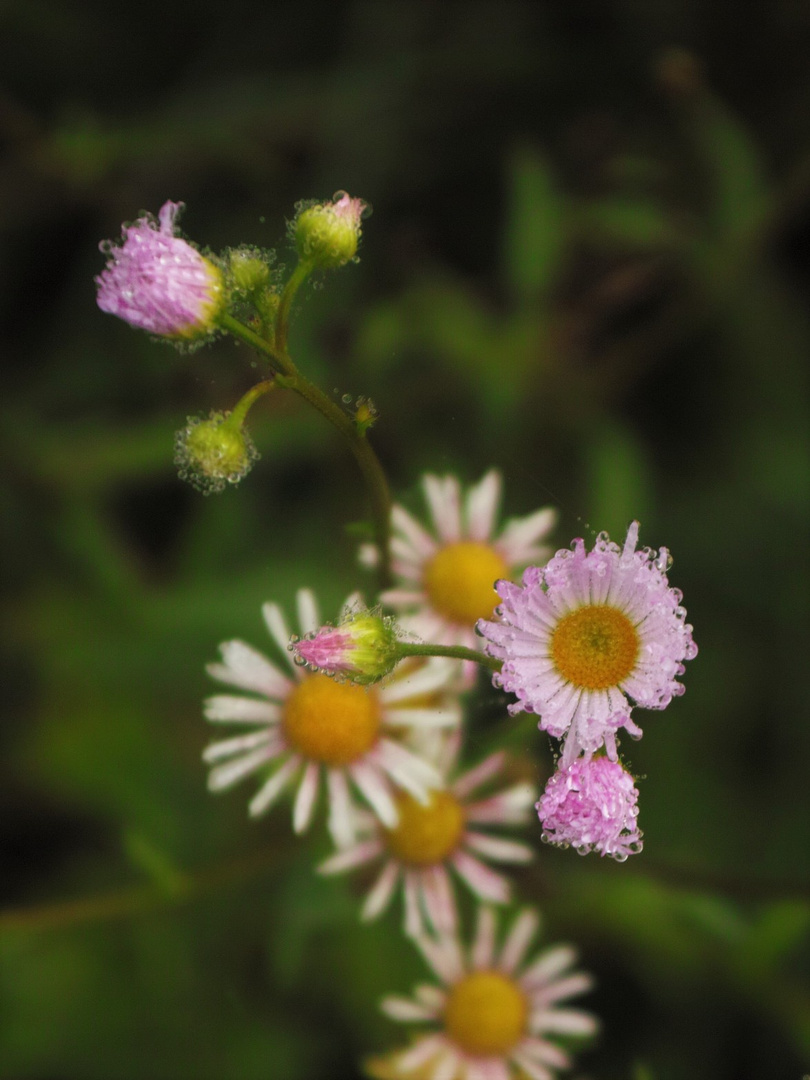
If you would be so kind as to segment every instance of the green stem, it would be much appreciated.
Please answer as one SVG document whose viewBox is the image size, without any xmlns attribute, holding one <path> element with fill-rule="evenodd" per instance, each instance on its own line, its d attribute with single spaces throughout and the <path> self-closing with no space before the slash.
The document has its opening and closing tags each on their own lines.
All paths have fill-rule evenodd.
<svg viewBox="0 0 810 1080">
<path fill-rule="evenodd" d="M 228 313 L 221 313 L 218 317 L 218 324 L 233 336 L 263 354 L 269 360 L 272 370 L 293 375 L 298 371 L 288 356 L 283 352 L 279 352 L 272 344 Z"/>
<path fill-rule="evenodd" d="M 292 303 L 298 290 L 314 269 L 314 263 L 302 259 L 297 265 L 285 286 L 280 302 L 276 318 L 275 339 L 275 347 L 277 352 L 282 355 L 286 354 L 289 329 L 289 322 Z"/>
<path fill-rule="evenodd" d="M 378 458 L 368 441 L 345 412 L 317 386 L 298 372 L 293 376 L 282 376 L 277 379 L 278 385 L 292 389 L 304 398 L 343 434 L 362 472 L 371 503 L 375 540 L 380 556 L 378 575 L 381 590 L 389 586 L 391 577 L 390 568 L 390 531 L 391 497 L 386 477 Z"/>
<path fill-rule="evenodd" d="M 335 402 L 299 372 L 288 353 L 267 341 L 229 314 L 225 313 L 218 317 L 221 327 L 265 356 L 274 372 L 278 373 L 274 381 L 275 385 L 293 390 L 306 400 L 337 428 L 347 441 L 350 449 L 359 465 L 370 497 L 375 539 L 380 555 L 378 575 L 381 590 L 390 584 L 390 524 L 391 498 L 386 478 L 380 462 L 364 434 Z M 284 294 L 291 301 L 295 289 L 290 292 L 289 287 L 294 277 L 294 273 Z M 282 325 L 280 312 L 276 330 Z M 307 264 L 299 264 L 296 272 Z M 304 273 L 295 288 L 304 280 Z M 253 390 L 265 385 L 261 382 Z"/>
<path fill-rule="evenodd" d="M 272 390 L 276 385 L 275 379 L 271 378 L 258 383 L 245 394 L 234 407 L 227 421 L 234 425 L 237 429 L 241 427 L 249 410 L 258 398 Z"/>
<path fill-rule="evenodd" d="M 400 658 L 411 656 L 439 656 L 472 661 L 497 672 L 501 671 L 502 662 L 488 655 L 464 646 L 446 646 L 435 644 L 414 644 L 402 642 L 398 642 L 397 649 Z"/>
</svg>

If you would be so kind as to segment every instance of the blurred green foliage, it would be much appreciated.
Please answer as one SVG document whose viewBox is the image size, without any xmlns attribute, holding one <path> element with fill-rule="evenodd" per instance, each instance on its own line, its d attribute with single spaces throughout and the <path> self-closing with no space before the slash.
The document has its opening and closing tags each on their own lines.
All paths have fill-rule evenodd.
<svg viewBox="0 0 810 1080">
<path fill-rule="evenodd" d="M 399 933 L 399 910 L 371 928 L 357 924 L 359 882 L 317 878 L 312 869 L 326 842 L 293 843 L 286 809 L 249 824 L 243 792 L 208 797 L 200 755 L 208 737 L 199 712 L 217 642 L 238 635 L 264 649 L 259 604 L 313 586 L 330 617 L 351 588 L 372 586 L 356 567 L 351 529 L 366 513 L 353 463 L 321 420 L 281 393 L 262 401 L 252 429 L 264 459 L 239 489 L 205 500 L 173 476 L 171 438 L 187 415 L 230 406 L 261 373 L 254 356 L 225 340 L 186 356 L 149 341 L 96 311 L 91 277 L 102 267 L 96 242 L 168 197 L 187 201 L 186 234 L 213 249 L 242 242 L 275 246 L 296 200 L 345 188 L 374 202 L 359 263 L 307 293 L 295 319 L 292 346 L 301 368 L 331 391 L 372 396 L 381 418 L 371 434 L 399 495 L 416 510 L 419 473 L 455 470 L 471 481 L 494 463 L 504 469 L 508 515 L 553 503 L 562 509 L 558 541 L 642 519 L 642 542 L 670 547 L 701 653 L 686 675 L 687 695 L 644 721 L 645 739 L 625 749 L 641 784 L 645 853 L 622 867 L 546 849 L 518 879 L 519 897 L 543 908 L 548 940 L 574 940 L 600 985 L 589 1001 L 605 1028 L 576 1075 L 613 1080 L 758 1080 L 810 1070 L 808 727 L 806 717 L 808 460 L 807 389 L 810 186 L 807 10 L 791 3 L 759 4 L 729 30 L 724 6 L 612 4 L 323 4 L 147 7 L 139 11 L 45 1 L 4 5 L 10 46 L 0 107 L 5 373 L 0 494 L 5 632 L 0 945 L 0 1078 L 296 1080 L 358 1076 L 362 1057 L 398 1044 L 403 1035 L 377 1012 L 382 993 L 407 991 L 422 970 Z M 503 740 L 548 770 L 548 750 L 530 723 L 505 720 L 501 701 L 484 688 L 471 717 L 470 757 Z"/>
</svg>

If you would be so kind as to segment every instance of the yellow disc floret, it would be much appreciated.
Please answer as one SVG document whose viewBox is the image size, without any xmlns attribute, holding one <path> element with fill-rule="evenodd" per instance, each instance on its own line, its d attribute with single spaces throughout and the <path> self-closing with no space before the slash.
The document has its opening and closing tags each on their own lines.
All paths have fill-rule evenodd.
<svg viewBox="0 0 810 1080">
<path fill-rule="evenodd" d="M 306 758 L 335 767 L 352 763 L 369 751 L 377 739 L 380 725 L 379 707 L 374 693 L 353 684 L 337 683 L 326 675 L 316 674 L 307 677 L 293 690 L 285 703 L 282 722 L 284 731 L 292 747 Z"/>
<path fill-rule="evenodd" d="M 426 566 L 424 584 L 432 606 L 450 621 L 472 626 L 478 618 L 490 618 L 498 599 L 493 586 L 497 579 L 509 576 L 509 569 L 502 557 L 489 545 L 474 541 L 461 541 L 442 547 Z"/>
<path fill-rule="evenodd" d="M 392 854 L 402 862 L 417 866 L 435 865 L 441 862 L 455 850 L 462 835 L 465 823 L 463 810 L 457 799 L 448 791 L 435 791 L 430 793 L 430 801 L 425 805 L 421 804 L 408 794 L 402 794 L 396 800 L 399 817 L 398 826 L 385 832 L 387 845 Z"/>
<path fill-rule="evenodd" d="M 634 625 L 624 613 L 609 605 L 592 605 L 579 608 L 562 617 L 551 637 L 550 653 L 555 666 L 562 677 L 572 684 L 585 689 L 600 690 L 619 685 L 634 669 L 639 651 L 639 638 Z"/>
<path fill-rule="evenodd" d="M 475 1055 L 489 1056 L 506 1054 L 517 1044 L 525 1033 L 528 1011 L 526 996 L 515 982 L 499 972 L 484 970 L 465 975 L 450 991 L 444 1015 L 444 1020 L 447 1033 L 463 1051 Z"/>
</svg>

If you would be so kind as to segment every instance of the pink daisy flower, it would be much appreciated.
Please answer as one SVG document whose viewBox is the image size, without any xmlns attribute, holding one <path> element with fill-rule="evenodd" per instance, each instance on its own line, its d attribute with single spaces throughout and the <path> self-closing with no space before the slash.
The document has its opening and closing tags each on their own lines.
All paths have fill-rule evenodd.
<svg viewBox="0 0 810 1080">
<path fill-rule="evenodd" d="M 543 829 L 543 838 L 546 842 L 564 847 L 572 846 L 580 855 L 594 851 L 622 862 L 631 854 L 639 853 L 643 848 L 642 833 L 637 826 L 638 806 L 638 792 L 630 775 L 619 762 L 601 756 L 596 758 L 578 758 L 571 765 L 557 770 L 548 781 L 543 795 L 536 806 Z"/>
<path fill-rule="evenodd" d="M 494 682 L 519 698 L 509 712 L 536 712 L 540 717 L 539 728 L 558 738 L 566 737 L 562 766 L 567 766 L 583 751 L 589 754 L 604 745 L 610 758 L 616 760 L 616 731 L 623 726 L 636 738 L 643 734 L 630 717 L 631 701 L 644 708 L 662 709 L 685 688 L 676 680 L 684 671 L 683 662 L 698 654 L 679 591 L 668 586 L 668 551 L 637 550 L 638 522 L 632 522 L 622 549 L 602 533 L 589 553 L 581 539 L 574 540 L 572 549 L 559 550 L 544 568 L 528 567 L 521 586 L 502 580 L 496 584 L 501 601 L 493 621 L 481 620 L 477 627 L 487 642 L 486 652 L 503 661 L 502 671 L 494 676 Z"/>
<path fill-rule="evenodd" d="M 214 320 L 224 302 L 223 278 L 219 268 L 183 239 L 175 236 L 176 220 L 184 204 L 167 201 L 160 210 L 157 224 L 150 215 L 122 227 L 123 245 L 116 246 L 107 240 L 99 246 L 109 258 L 107 266 L 95 280 L 98 287 L 97 302 L 101 310 L 117 316 L 137 328 L 168 338 L 192 338 L 207 335 L 214 327 Z"/>
<path fill-rule="evenodd" d="M 552 550 L 539 543 L 552 529 L 556 521 L 556 511 L 547 507 L 522 518 L 510 519 L 499 532 L 495 529 L 501 498 L 502 474 L 492 469 L 462 497 L 461 483 L 453 476 L 424 475 L 423 487 L 431 518 L 431 531 L 427 530 L 399 504 L 392 507 L 392 569 L 399 582 L 396 587 L 381 593 L 381 601 L 397 612 L 400 626 L 424 640 L 445 645 L 459 644 L 478 649 L 481 644 L 474 630 L 477 619 L 490 617 L 497 600 L 493 585 L 497 579 L 510 577 L 529 562 L 542 563 Z M 375 565 L 379 555 L 373 545 L 364 545 L 359 556 L 366 565 Z"/>
<path fill-rule="evenodd" d="M 349 787 L 356 788 L 387 828 L 395 828 L 399 819 L 396 796 L 402 791 L 425 803 L 430 789 L 442 783 L 436 768 L 404 745 L 397 734 L 418 727 L 453 727 L 461 721 L 458 700 L 448 692 L 453 668 L 442 661 L 403 668 L 385 686 L 366 688 L 310 673 L 293 663 L 288 647 L 291 635 L 279 606 L 265 603 L 262 611 L 269 631 L 288 663 L 286 672 L 240 640 L 222 644 L 222 662 L 209 665 L 208 670 L 215 680 L 234 686 L 248 694 L 214 696 L 206 702 L 205 715 L 212 723 L 247 727 L 250 731 L 212 743 L 203 756 L 210 766 L 209 789 L 218 793 L 248 776 L 257 775 L 263 782 L 248 806 L 252 817 L 266 812 L 288 786 L 298 785 L 293 808 L 293 827 L 296 834 L 307 830 L 312 820 L 321 779 L 325 779 L 329 805 L 328 825 L 335 843 L 341 847 L 354 841 L 357 811 Z M 314 632 L 321 622 L 313 593 L 302 589 L 297 595 L 298 619 L 302 633 Z"/>
<path fill-rule="evenodd" d="M 437 931 L 453 932 L 458 922 L 452 875 L 459 876 L 480 899 L 498 903 L 509 902 L 510 883 L 481 860 L 503 863 L 525 863 L 535 856 L 531 846 L 489 835 L 478 827 L 526 824 L 534 797 L 531 785 L 523 782 L 483 798 L 473 799 L 471 795 L 501 771 L 507 755 L 498 752 L 430 793 L 429 802 L 421 803 L 405 792 L 396 797 L 400 821 L 392 830 L 365 814 L 357 843 L 327 859 L 319 868 L 323 874 L 335 874 L 382 859 L 383 865 L 364 902 L 360 918 L 371 921 L 386 911 L 400 883 L 404 898 L 405 932 L 412 936 L 424 931 L 425 921 Z M 446 741 L 437 767 L 444 780 L 454 772 L 461 743 L 459 731 L 454 731 Z"/>
<path fill-rule="evenodd" d="M 392 1075 L 407 1078 L 415 1073 L 436 1080 L 552 1080 L 555 1070 L 570 1067 L 570 1056 L 547 1036 L 552 1035 L 592 1035 L 598 1024 L 589 1013 L 558 1004 L 589 989 L 593 982 L 587 974 L 569 972 L 577 956 L 569 946 L 554 946 L 526 964 L 525 956 L 539 923 L 538 914 L 527 908 L 517 916 L 501 948 L 496 950 L 494 913 L 489 907 L 480 908 L 477 932 L 468 957 L 456 936 L 444 935 L 435 940 L 424 935 L 414 940 L 442 985 L 417 985 L 413 998 L 387 997 L 381 1007 L 393 1020 L 431 1024 L 435 1030 L 416 1039 L 412 1047 L 384 1059 Z"/>
</svg>

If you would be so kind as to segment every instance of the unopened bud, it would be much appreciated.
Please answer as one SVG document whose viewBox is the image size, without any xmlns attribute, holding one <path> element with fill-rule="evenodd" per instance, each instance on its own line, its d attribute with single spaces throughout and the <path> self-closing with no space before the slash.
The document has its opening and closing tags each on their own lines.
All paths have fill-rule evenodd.
<svg viewBox="0 0 810 1080">
<path fill-rule="evenodd" d="M 247 474 L 260 455 L 245 429 L 231 422 L 231 413 L 212 412 L 209 418 L 190 417 L 186 427 L 177 432 L 175 439 L 175 463 L 178 467 L 180 477 L 187 480 L 204 494 L 218 493 L 225 489 L 226 484 L 236 484 Z"/>
<path fill-rule="evenodd" d="M 342 266 L 355 257 L 361 230 L 361 219 L 368 211 L 367 203 L 358 198 L 351 198 L 346 192 L 337 192 L 331 203 L 317 204 L 302 208 L 294 222 L 294 237 L 300 259 L 311 263 L 320 268 L 334 268 Z"/>
<path fill-rule="evenodd" d="M 355 683 L 366 684 L 377 682 L 392 671 L 398 661 L 397 636 L 394 620 L 382 616 L 376 612 L 364 609 L 350 613 L 335 626 L 323 626 L 316 633 L 294 641 L 291 646 L 297 661 L 318 671 L 346 678 Z"/>
</svg>

